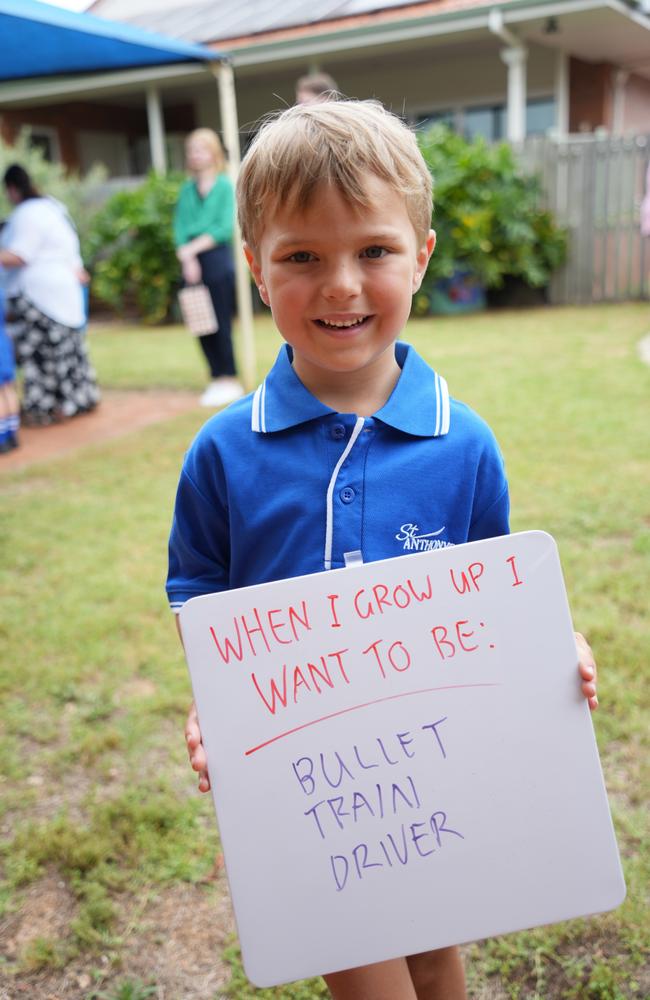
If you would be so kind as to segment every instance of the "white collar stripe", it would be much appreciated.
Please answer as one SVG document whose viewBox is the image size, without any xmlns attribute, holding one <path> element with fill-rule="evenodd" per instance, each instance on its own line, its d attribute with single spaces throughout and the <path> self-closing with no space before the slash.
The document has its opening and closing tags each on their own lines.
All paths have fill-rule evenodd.
<svg viewBox="0 0 650 1000">
<path fill-rule="evenodd" d="M 252 431 L 256 432 L 260 432 L 260 401 L 263 385 L 262 383 L 255 392 L 252 405 L 251 426 Z"/>
<path fill-rule="evenodd" d="M 435 372 L 435 391 L 436 413 L 434 435 L 436 437 L 440 435 L 441 416 L 441 392 L 440 379 L 439 375 Z"/>
<path fill-rule="evenodd" d="M 441 389 L 442 405 L 442 411 L 440 433 L 441 435 L 445 435 L 449 433 L 450 425 L 450 402 L 448 386 L 446 380 L 441 376 L 439 376 Z"/>
<path fill-rule="evenodd" d="M 324 561 L 324 570 L 330 570 L 332 561 L 333 527 L 333 494 L 338 474 L 344 462 L 351 450 L 364 425 L 364 417 L 358 417 L 347 445 L 339 459 L 334 469 L 328 486 L 326 498 L 326 531 Z"/>
<path fill-rule="evenodd" d="M 261 387 L 262 391 L 260 401 L 260 420 L 262 433 L 266 433 L 266 378 Z"/>
</svg>

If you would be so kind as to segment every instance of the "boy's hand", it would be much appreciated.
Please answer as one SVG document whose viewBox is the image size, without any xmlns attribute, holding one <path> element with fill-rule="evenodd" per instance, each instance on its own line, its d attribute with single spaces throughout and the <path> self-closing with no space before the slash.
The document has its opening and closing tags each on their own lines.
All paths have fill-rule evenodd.
<svg viewBox="0 0 650 1000">
<path fill-rule="evenodd" d="M 575 635 L 578 658 L 578 666 L 580 675 L 582 682 L 581 686 L 583 695 L 588 701 L 589 707 L 591 711 L 595 711 L 598 706 L 597 689 L 597 669 L 591 648 L 584 637 L 581 633 L 576 632 Z"/>
<path fill-rule="evenodd" d="M 200 774 L 198 785 L 200 793 L 210 791 L 210 781 L 207 768 L 207 757 L 201 739 L 201 735 L 195 703 L 193 702 L 189 710 L 185 728 L 185 735 L 191 767 Z"/>
</svg>

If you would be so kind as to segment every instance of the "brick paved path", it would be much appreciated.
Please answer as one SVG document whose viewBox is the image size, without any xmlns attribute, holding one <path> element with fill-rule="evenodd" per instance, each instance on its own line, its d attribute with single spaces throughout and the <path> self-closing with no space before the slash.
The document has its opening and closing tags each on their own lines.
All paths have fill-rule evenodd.
<svg viewBox="0 0 650 1000">
<path fill-rule="evenodd" d="M 104 390 L 102 401 L 95 411 L 49 427 L 20 429 L 20 448 L 0 457 L 0 474 L 29 466 L 37 462 L 73 452 L 85 446 L 123 436 L 153 423 L 159 422 L 198 407 L 198 394 L 189 392 L 144 390 L 140 391 L 118 391 Z"/>
</svg>

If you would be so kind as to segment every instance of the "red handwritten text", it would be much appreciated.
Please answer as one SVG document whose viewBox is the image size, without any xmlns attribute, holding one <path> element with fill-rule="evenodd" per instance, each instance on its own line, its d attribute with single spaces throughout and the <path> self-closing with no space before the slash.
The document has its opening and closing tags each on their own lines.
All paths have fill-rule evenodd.
<svg viewBox="0 0 650 1000">
<path fill-rule="evenodd" d="M 349 651 L 345 648 L 320 656 L 318 664 L 309 662 L 303 666 L 297 665 L 290 669 L 284 663 L 280 679 L 270 678 L 266 695 L 255 674 L 251 674 L 253 685 L 269 712 L 274 715 L 280 707 L 285 708 L 289 702 L 297 703 L 300 697 L 306 693 L 321 695 L 325 686 L 331 689 L 341 678 L 346 684 L 350 683 L 343 662 L 343 655 Z M 334 660 L 331 665 L 327 660 Z M 331 669 L 338 672 L 331 673 Z"/>
<path fill-rule="evenodd" d="M 272 644 L 286 645 L 299 641 L 302 632 L 311 630 L 306 602 L 302 601 L 299 609 L 289 605 L 285 612 L 281 609 L 272 609 L 261 612 L 255 607 L 248 616 L 243 614 L 232 618 L 232 630 L 230 634 L 218 635 L 214 627 L 210 626 L 209 630 L 223 663 L 229 664 L 231 657 L 241 662 L 247 650 L 245 642 L 251 654 L 255 657 L 263 647 L 267 652 L 271 652 Z"/>
<path fill-rule="evenodd" d="M 386 608 L 406 609 L 414 601 L 420 603 L 426 600 L 431 600 L 433 592 L 430 578 L 427 574 L 425 586 L 421 590 L 416 588 L 410 579 L 407 579 L 405 585 L 400 584 L 391 589 L 383 584 L 376 584 L 370 589 L 361 589 L 355 594 L 353 603 L 354 609 L 359 618 L 367 619 L 376 614 L 380 615 L 385 613 Z"/>
</svg>

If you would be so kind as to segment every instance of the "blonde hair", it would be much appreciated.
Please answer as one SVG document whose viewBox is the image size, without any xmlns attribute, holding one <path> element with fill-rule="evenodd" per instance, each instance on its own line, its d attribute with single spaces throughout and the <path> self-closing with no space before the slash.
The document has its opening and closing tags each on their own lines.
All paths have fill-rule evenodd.
<svg viewBox="0 0 650 1000">
<path fill-rule="evenodd" d="M 194 130 L 187 135 L 185 141 L 185 148 L 187 149 L 188 144 L 195 140 L 202 142 L 210 149 L 215 167 L 219 173 L 225 172 L 226 167 L 225 154 L 219 137 L 216 132 L 209 128 L 202 127 Z"/>
<path fill-rule="evenodd" d="M 375 101 L 340 100 L 292 107 L 269 119 L 263 124 L 244 159 L 237 183 L 238 218 L 244 239 L 252 246 L 256 245 L 263 231 L 265 219 L 274 214 L 280 206 L 304 209 L 309 205 L 320 185 L 332 184 L 352 206 L 359 209 L 369 206 L 366 180 L 371 174 L 385 181 L 404 196 L 408 214 L 419 242 L 424 243 L 430 230 L 432 209 L 432 180 L 413 133 L 402 121 Z"/>
</svg>

